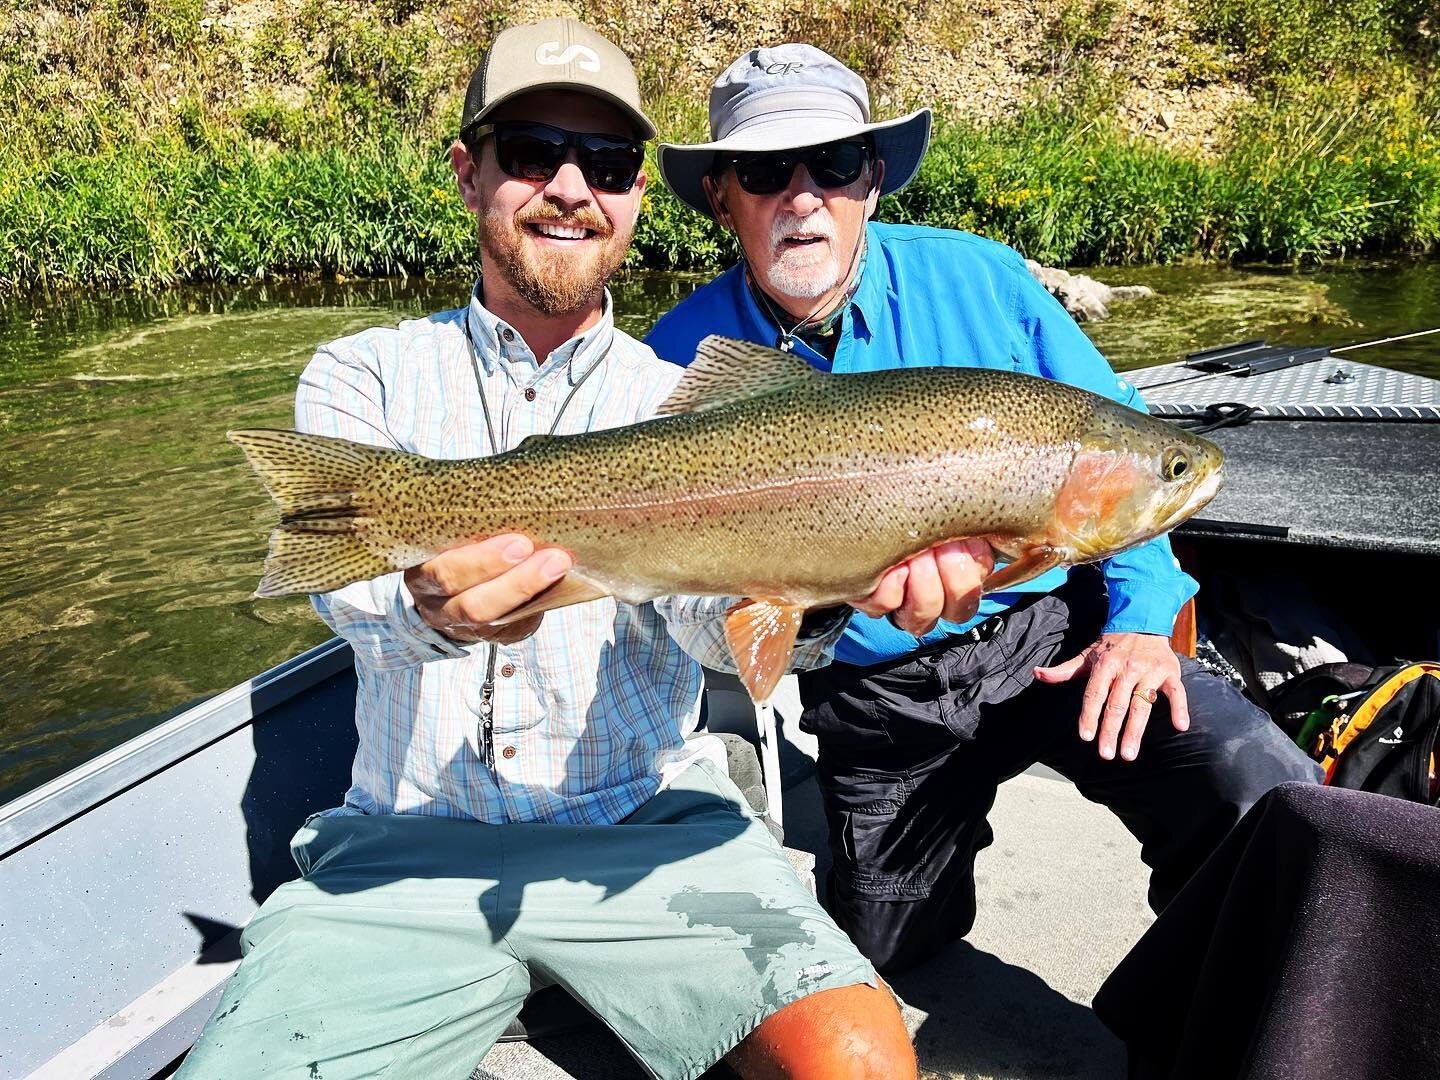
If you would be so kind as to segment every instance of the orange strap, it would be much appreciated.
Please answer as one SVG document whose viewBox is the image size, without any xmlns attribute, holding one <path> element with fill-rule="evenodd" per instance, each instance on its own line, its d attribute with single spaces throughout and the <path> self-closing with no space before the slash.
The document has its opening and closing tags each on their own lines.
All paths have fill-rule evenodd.
<svg viewBox="0 0 1440 1080">
<path fill-rule="evenodd" d="M 1327 743 L 1320 761 L 1325 771 L 1325 784 L 1331 782 L 1339 756 L 1356 737 L 1369 726 L 1381 709 L 1412 681 L 1427 675 L 1440 679 L 1440 663 L 1425 662 L 1406 665 L 1374 689 L 1353 714 L 1343 714 L 1334 721 L 1328 733 L 1322 734 L 1321 738 Z"/>
<path fill-rule="evenodd" d="M 1184 605 L 1176 617 L 1170 641 L 1173 651 L 1187 658 L 1194 658 L 1196 654 L 1197 640 L 1197 628 L 1194 598 L 1192 596 Z"/>
</svg>

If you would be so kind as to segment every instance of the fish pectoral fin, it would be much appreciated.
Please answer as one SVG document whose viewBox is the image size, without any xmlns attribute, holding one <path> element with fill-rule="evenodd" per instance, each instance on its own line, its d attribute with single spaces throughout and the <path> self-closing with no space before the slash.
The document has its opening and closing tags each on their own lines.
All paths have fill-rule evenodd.
<svg viewBox="0 0 1440 1080">
<path fill-rule="evenodd" d="M 1062 550 L 1049 545 L 1036 545 L 1026 549 L 1019 558 L 989 575 L 983 585 L 983 592 L 988 593 L 1002 591 L 1028 581 L 1065 562 L 1065 556 Z"/>
<path fill-rule="evenodd" d="M 797 356 L 756 344 L 710 335 L 700 342 L 694 359 L 687 367 L 683 376 L 656 412 L 661 416 L 702 411 L 797 387 L 811 381 L 828 377 Z"/>
<path fill-rule="evenodd" d="M 732 608 L 725 617 L 726 639 L 739 676 L 754 701 L 762 705 L 768 699 L 788 669 L 805 608 L 770 599 L 751 599 Z"/>
<path fill-rule="evenodd" d="M 591 581 L 571 572 L 537 595 L 528 603 L 493 621 L 493 626 L 504 626 L 552 609 L 583 603 L 610 595 L 606 589 Z"/>
</svg>

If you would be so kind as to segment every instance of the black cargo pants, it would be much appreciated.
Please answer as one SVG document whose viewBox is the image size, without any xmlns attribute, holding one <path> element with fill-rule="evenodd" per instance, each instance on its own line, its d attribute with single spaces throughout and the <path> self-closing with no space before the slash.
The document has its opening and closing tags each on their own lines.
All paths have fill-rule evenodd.
<svg viewBox="0 0 1440 1080">
<path fill-rule="evenodd" d="M 867 957 L 881 970 L 900 970 L 933 955 L 938 946 L 967 934 L 975 918 L 974 858 L 994 838 L 986 820 L 999 783 L 1041 761 L 1069 778 L 1086 798 L 1109 807 L 1142 843 L 1142 858 L 1151 869 L 1149 904 L 1159 912 L 1252 804 L 1281 781 L 1319 782 L 1320 770 L 1266 716 L 1230 685 L 1186 659 L 1181 664 L 1192 725 L 1186 733 L 1175 732 L 1163 694 L 1152 712 L 1136 762 L 1106 761 L 1076 734 L 1086 676 L 1056 686 L 1038 682 L 1031 669 L 1068 660 L 1097 639 L 1107 611 L 1103 580 L 1094 567 L 1075 568 L 1065 586 L 991 620 L 958 645 L 868 668 L 837 664 L 800 675 L 803 728 L 819 737 L 818 769 L 833 858 L 826 906 Z"/>
</svg>

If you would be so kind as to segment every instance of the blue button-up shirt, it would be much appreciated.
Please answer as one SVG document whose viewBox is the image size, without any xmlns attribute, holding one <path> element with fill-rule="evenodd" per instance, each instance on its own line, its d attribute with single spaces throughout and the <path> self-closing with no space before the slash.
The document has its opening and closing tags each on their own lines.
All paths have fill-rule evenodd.
<svg viewBox="0 0 1440 1080">
<path fill-rule="evenodd" d="M 1135 388 L 1117 376 L 1064 309 L 1029 273 L 1022 258 L 1008 247 L 966 232 L 873 223 L 867 226 L 867 254 L 860 281 L 843 317 L 832 363 L 801 341 L 795 351 L 816 366 L 840 373 L 944 365 L 1020 371 L 1069 383 L 1142 410 L 1146 407 Z M 662 317 L 645 340 L 660 357 L 688 365 L 703 337 L 714 333 L 774 346 L 781 331 L 759 306 L 746 283 L 742 263 L 701 288 Z M 1105 561 L 1103 568 L 1109 595 L 1108 633 L 1128 631 L 1169 635 L 1179 609 L 1196 590 L 1196 582 L 1180 570 L 1163 536 Z M 872 664 L 915 651 L 918 640 L 883 620 L 856 614 L 836 648 L 835 658 L 853 664 Z M 1026 594 L 1051 591 L 1064 581 L 1067 571 L 1060 567 L 1014 589 L 984 597 L 977 618 L 964 626 L 943 621 L 919 643 L 932 645 L 1014 605 Z"/>
</svg>

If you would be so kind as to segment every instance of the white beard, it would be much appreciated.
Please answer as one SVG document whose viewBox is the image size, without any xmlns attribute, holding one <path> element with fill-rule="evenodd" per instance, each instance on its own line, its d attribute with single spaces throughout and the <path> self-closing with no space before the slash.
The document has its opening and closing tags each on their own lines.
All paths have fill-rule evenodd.
<svg viewBox="0 0 1440 1080">
<path fill-rule="evenodd" d="M 835 235 L 834 223 L 825 209 L 819 209 L 804 219 L 789 213 L 776 215 L 769 244 L 774 258 L 767 275 L 772 291 L 788 297 L 814 300 L 838 286 L 843 272 L 834 253 Z M 803 248 L 781 248 L 782 240 L 801 233 L 826 238 L 827 242 Z"/>
</svg>

